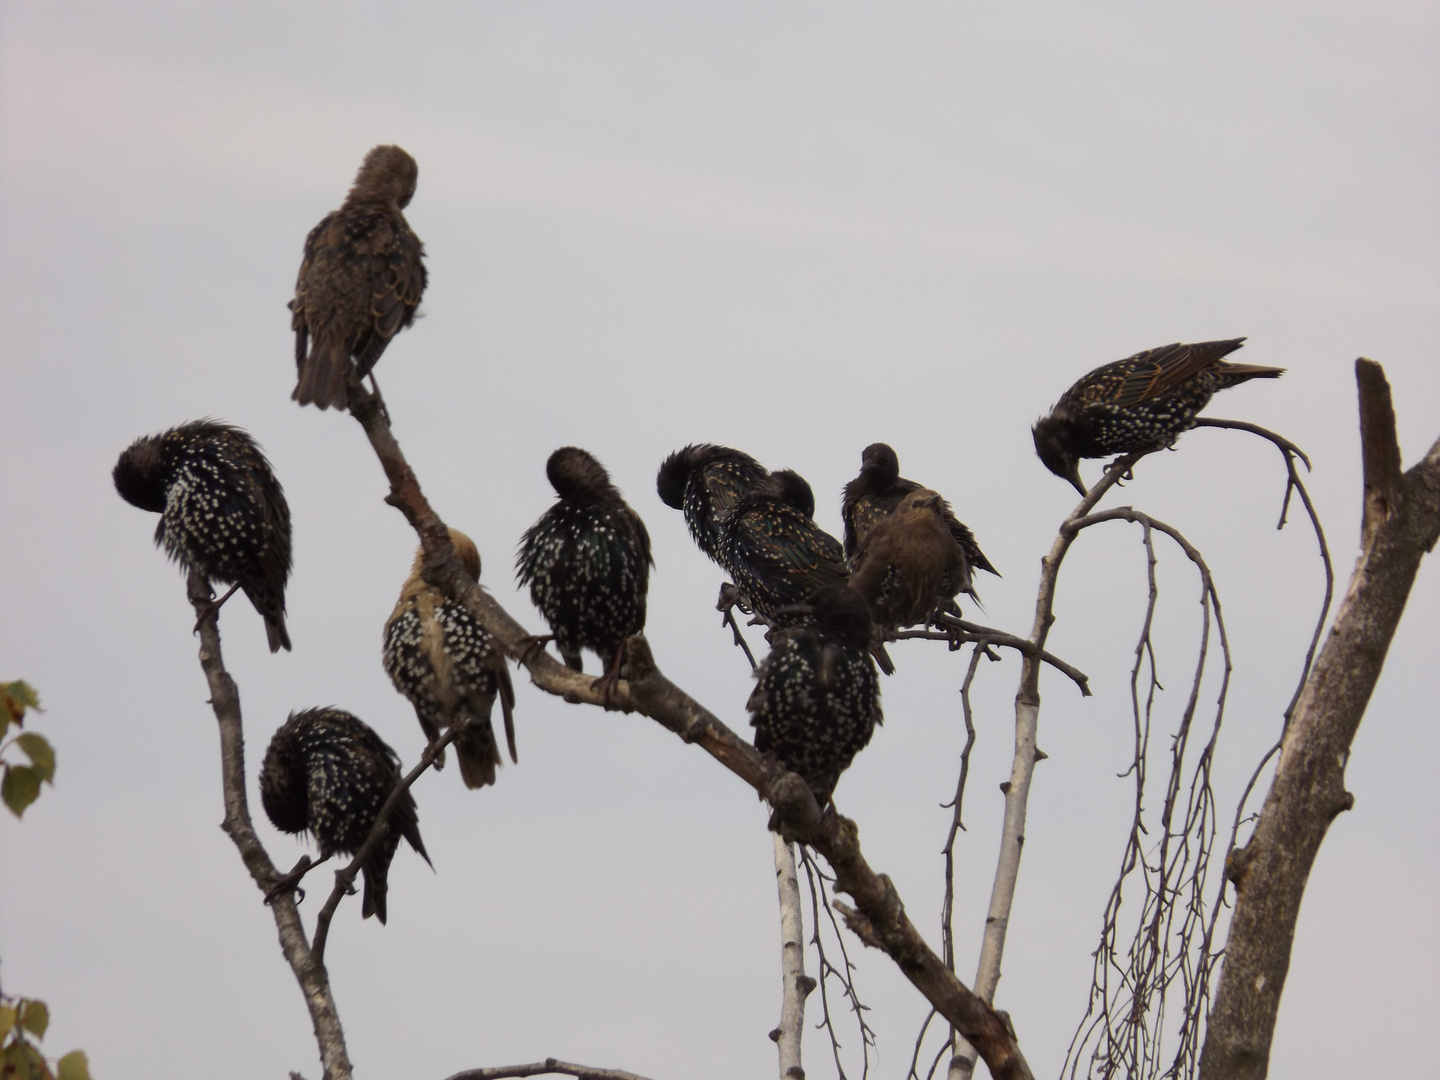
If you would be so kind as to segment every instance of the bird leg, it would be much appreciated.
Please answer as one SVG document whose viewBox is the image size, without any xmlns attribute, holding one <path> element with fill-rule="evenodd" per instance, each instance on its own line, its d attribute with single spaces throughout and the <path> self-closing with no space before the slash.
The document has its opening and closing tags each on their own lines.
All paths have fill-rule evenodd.
<svg viewBox="0 0 1440 1080">
<path fill-rule="evenodd" d="M 523 666 L 537 647 L 543 651 L 545 644 L 554 640 L 555 635 L 527 635 L 518 640 L 517 644 L 522 650 L 516 663 Z"/>
<path fill-rule="evenodd" d="M 753 670 L 757 669 L 757 663 L 742 634 L 739 626 L 733 615 L 733 610 L 740 602 L 740 592 L 733 584 L 726 582 L 721 587 L 716 609 L 723 612 L 722 626 L 728 625 L 732 630 L 734 637 L 734 644 L 743 650 Z"/>
<path fill-rule="evenodd" d="M 217 614 L 219 610 L 232 595 L 241 587 L 237 581 L 219 600 L 213 600 L 204 608 L 196 622 L 193 632 L 198 633 L 205 620 L 213 615 Z"/>
<path fill-rule="evenodd" d="M 591 686 L 592 690 L 599 690 L 602 695 L 602 705 L 608 711 L 610 707 L 610 698 L 619 680 L 621 667 L 624 658 L 625 642 L 623 638 L 616 646 L 613 660 L 603 675 L 593 680 Z"/>
<path fill-rule="evenodd" d="M 265 902 L 268 906 L 281 894 L 289 892 L 298 893 L 297 903 L 302 902 L 306 893 L 298 884 L 310 870 L 328 860 L 332 856 L 326 855 L 315 861 L 307 854 L 302 856 L 290 873 L 281 878 L 266 892 Z"/>
</svg>

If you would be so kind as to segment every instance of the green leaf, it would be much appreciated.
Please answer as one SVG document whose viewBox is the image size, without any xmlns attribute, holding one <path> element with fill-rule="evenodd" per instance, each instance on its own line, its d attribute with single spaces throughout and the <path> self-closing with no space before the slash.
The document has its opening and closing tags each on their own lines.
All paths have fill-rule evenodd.
<svg viewBox="0 0 1440 1080">
<path fill-rule="evenodd" d="M 61 1057 L 57 1063 L 57 1080 L 90 1080 L 87 1057 L 83 1051 L 77 1049 Z"/>
<path fill-rule="evenodd" d="M 15 741 L 30 759 L 35 769 L 44 781 L 53 783 L 53 778 L 55 767 L 55 752 L 47 740 L 41 735 L 31 732 L 26 732 L 17 736 Z"/>
<path fill-rule="evenodd" d="M 21 679 L 6 683 L 0 683 L 0 701 L 18 724 L 27 708 L 43 712 L 38 703 L 38 693 Z"/>
<path fill-rule="evenodd" d="M 42 776 L 32 767 L 5 763 L 4 781 L 0 783 L 0 798 L 17 818 L 22 817 L 26 808 L 38 798 Z"/>
<path fill-rule="evenodd" d="M 49 1024 L 48 1006 L 42 1000 L 23 1000 L 20 1009 L 19 1021 L 22 1028 L 32 1033 L 38 1038 L 43 1039 Z"/>
<path fill-rule="evenodd" d="M 0 1055 L 0 1074 L 8 1080 L 46 1080 L 50 1075 L 43 1058 L 35 1047 L 28 1043 L 16 1041 L 9 1044 Z"/>
<path fill-rule="evenodd" d="M 7 1005 L 0 1005 L 0 1041 L 1 1043 L 10 1032 L 14 1025 L 16 1018 L 16 1009 Z"/>
</svg>

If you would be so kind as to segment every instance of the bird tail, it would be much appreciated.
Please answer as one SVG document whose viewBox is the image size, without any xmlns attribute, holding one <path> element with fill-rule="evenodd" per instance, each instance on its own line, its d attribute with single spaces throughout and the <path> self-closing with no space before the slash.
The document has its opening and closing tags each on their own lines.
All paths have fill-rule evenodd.
<svg viewBox="0 0 1440 1080">
<path fill-rule="evenodd" d="M 387 921 L 388 871 L 399 843 L 399 834 L 392 830 L 370 857 L 362 869 L 364 888 L 362 903 L 362 918 L 368 918 L 374 915 L 382 925 Z"/>
<path fill-rule="evenodd" d="M 1277 367 L 1224 362 L 1216 365 L 1215 372 L 1220 381 L 1220 388 L 1229 388 L 1254 378 L 1279 378 L 1287 369 Z"/>
<path fill-rule="evenodd" d="M 496 770 L 501 764 L 492 724 L 488 716 L 471 716 L 466 723 L 465 729 L 454 741 L 462 779 L 466 787 L 472 790 L 495 784 Z"/>
<path fill-rule="evenodd" d="M 497 678 L 497 684 L 509 754 L 513 763 L 518 764 L 513 716 L 515 697 L 513 686 L 508 668 L 501 657 Z"/>
<path fill-rule="evenodd" d="M 317 336 L 307 357 L 299 363 L 298 381 L 291 398 L 301 405 L 314 404 L 323 411 L 332 406 L 343 410 L 348 401 L 348 385 L 351 363 L 348 351 L 342 343 L 321 340 Z"/>
<path fill-rule="evenodd" d="M 292 645 L 285 624 L 283 611 L 271 616 L 267 615 L 265 619 L 269 648 L 272 653 L 278 652 L 282 647 L 287 651 L 292 651 Z"/>
<path fill-rule="evenodd" d="M 880 670 L 887 676 L 894 674 L 896 669 L 891 658 L 890 658 L 883 642 L 878 640 L 873 640 L 870 648 L 870 652 Z"/>
</svg>

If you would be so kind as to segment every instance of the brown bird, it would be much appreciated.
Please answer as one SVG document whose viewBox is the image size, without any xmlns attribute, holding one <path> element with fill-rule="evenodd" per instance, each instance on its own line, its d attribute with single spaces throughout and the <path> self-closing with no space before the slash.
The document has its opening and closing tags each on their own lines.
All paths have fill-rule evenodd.
<svg viewBox="0 0 1440 1080">
<path fill-rule="evenodd" d="M 412 324 L 427 282 L 423 245 L 402 214 L 415 192 L 419 168 L 413 158 L 397 145 L 378 145 L 368 153 L 341 208 L 327 215 L 307 236 L 294 299 L 289 303 L 296 340 L 297 385 L 291 397 L 302 405 L 346 407 L 349 384 L 368 375 L 392 339 L 402 329 Z"/>
<path fill-rule="evenodd" d="M 426 739 L 433 741 L 442 729 L 460 721 L 468 726 L 455 742 L 463 781 L 471 789 L 493 784 L 500 761 L 491 720 L 495 698 L 500 698 L 510 758 L 517 762 L 513 721 L 514 692 L 504 655 L 494 638 L 466 610 L 423 579 L 424 551 L 421 547 L 384 632 L 383 665 L 397 689 L 412 703 Z M 467 572 L 478 582 L 481 557 L 470 538 L 451 528 L 450 539 Z M 443 755 L 436 760 L 436 769 L 443 767 Z"/>
<path fill-rule="evenodd" d="M 862 451 L 862 466 L 859 475 L 844 487 L 842 503 L 845 555 L 852 564 L 869 531 L 877 522 L 893 512 L 908 494 L 922 489 L 922 485 L 899 475 L 898 457 L 892 447 L 884 443 L 872 443 Z M 942 499 L 940 506 L 943 518 L 954 540 L 962 549 L 970 571 L 982 570 L 1000 576 L 980 548 L 971 530 L 956 517 L 949 503 Z M 979 602 L 972 584 L 961 588 Z"/>
<path fill-rule="evenodd" d="M 970 568 L 962 547 L 956 543 L 944 514 L 944 499 L 930 489 L 918 489 L 906 495 L 892 513 L 878 520 L 869 530 L 852 561 L 851 586 L 868 601 L 877 626 L 887 630 L 929 621 L 937 609 L 947 606 L 958 592 L 970 590 Z"/>
</svg>

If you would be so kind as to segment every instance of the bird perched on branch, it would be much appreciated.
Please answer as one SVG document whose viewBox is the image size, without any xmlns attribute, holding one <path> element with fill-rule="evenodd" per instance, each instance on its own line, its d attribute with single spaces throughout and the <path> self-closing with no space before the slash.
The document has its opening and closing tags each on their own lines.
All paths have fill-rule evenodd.
<svg viewBox="0 0 1440 1080">
<path fill-rule="evenodd" d="M 922 485 L 899 475 L 898 457 L 892 447 L 884 443 L 871 443 L 862 453 L 862 467 L 857 477 L 845 486 L 842 501 L 845 556 L 853 563 L 870 529 L 879 521 L 893 512 L 908 494 L 922 489 Z M 981 550 L 971 530 L 956 517 L 950 504 L 942 499 L 938 505 L 942 517 L 955 542 L 961 548 L 968 567 L 966 577 L 976 569 L 1000 575 Z M 967 583 L 959 589 L 978 599 L 972 584 Z"/>
<path fill-rule="evenodd" d="M 283 491 L 261 449 L 246 432 L 228 424 L 206 419 L 183 424 L 157 435 L 140 438 L 122 453 L 112 473 L 117 492 L 128 502 L 144 510 L 161 514 L 154 541 L 184 568 L 196 570 L 210 582 L 233 586 L 212 608 L 216 609 L 241 588 L 265 621 L 270 651 L 292 648 L 285 624 L 285 589 L 291 566 L 291 518 Z"/>
<path fill-rule="evenodd" d="M 886 631 L 930 621 L 937 611 L 953 604 L 953 598 L 961 591 L 972 592 L 970 566 L 962 547 L 955 539 L 942 497 L 934 491 L 919 488 L 906 494 L 893 511 L 871 524 L 850 563 L 853 573 L 849 584 L 867 600 L 876 623 Z"/>
<path fill-rule="evenodd" d="M 625 638 L 644 630 L 649 569 L 653 564 L 648 533 L 639 515 L 627 504 L 601 464 L 584 449 L 563 446 L 549 457 L 545 471 L 559 498 L 523 536 L 517 557 L 518 583 L 529 586 L 533 602 L 550 625 L 558 648 L 570 669 L 583 670 L 581 650 L 589 648 L 602 660 L 607 697 L 619 674 Z"/>
<path fill-rule="evenodd" d="M 799 774 L 810 787 L 822 809 L 827 805 L 840 775 L 872 738 L 875 725 L 883 722 L 877 675 L 867 652 L 872 634 L 870 610 L 858 592 L 840 584 L 817 589 L 805 602 L 780 612 L 783 618 L 800 620 L 773 633 L 771 651 L 757 671 L 757 683 L 747 703 L 758 751 L 773 753 L 788 769 Z"/>
<path fill-rule="evenodd" d="M 849 576 L 841 543 L 817 526 L 812 518 L 814 499 L 807 481 L 791 470 L 775 473 L 748 491 L 735 503 L 721 525 L 718 558 L 755 614 L 775 626 L 782 608 L 799 603 L 823 586 L 845 584 Z"/>
<path fill-rule="evenodd" d="M 511 761 L 517 761 L 513 720 L 514 692 L 503 652 L 492 635 L 460 604 L 423 579 L 425 556 L 421 547 L 384 631 L 383 662 L 394 685 L 412 704 L 426 739 L 433 741 L 442 729 L 458 723 L 466 727 L 454 742 L 463 781 L 471 790 L 494 783 L 500 760 L 491 719 L 494 703 L 499 696 Z M 451 528 L 450 540 L 467 573 L 478 583 L 481 562 L 477 548 L 465 534 Z M 443 753 L 436 761 L 436 769 L 444 767 Z"/>
<path fill-rule="evenodd" d="M 733 448 L 711 444 L 692 444 L 668 456 L 660 467 L 657 477 L 657 490 L 663 502 L 673 508 L 682 510 L 691 535 L 708 557 L 717 562 L 721 526 L 731 510 L 742 497 L 770 476 L 770 472 L 751 456 Z"/>
<path fill-rule="evenodd" d="M 1256 378 L 1277 378 L 1284 368 L 1229 363 L 1222 358 L 1243 346 L 1243 338 L 1188 344 L 1177 343 L 1144 351 L 1129 358 L 1101 366 L 1082 377 L 1062 395 L 1050 414 L 1033 425 L 1033 436 L 1038 456 L 1052 473 L 1070 481 L 1083 497 L 1087 492 L 1078 472 L 1078 459 L 1151 451 L 1170 447 L 1181 433 L 1193 426 L 1196 417 L 1217 391 Z"/>
<path fill-rule="evenodd" d="M 402 777 L 397 755 L 371 728 L 350 713 L 332 707 L 308 709 L 291 715 L 275 733 L 265 755 L 259 783 L 263 806 L 271 822 L 281 831 L 298 834 L 308 831 L 314 836 L 323 862 L 333 855 L 352 856 L 364 845 L 384 804 Z M 364 882 L 363 917 L 376 916 L 382 925 L 387 920 L 387 873 L 402 837 L 429 863 L 419 831 L 416 805 L 409 791 L 403 793 L 387 817 L 384 836 L 361 868 Z M 318 863 L 301 863 L 307 870 Z"/>
<path fill-rule="evenodd" d="M 289 302 L 296 339 L 297 385 L 291 397 L 302 405 L 346 407 L 349 384 L 368 375 L 394 336 L 412 323 L 427 282 L 423 245 L 401 213 L 414 195 L 419 171 L 415 160 L 399 146 L 378 145 L 368 153 L 341 208 L 328 214 L 307 236 L 294 298 Z"/>
</svg>

